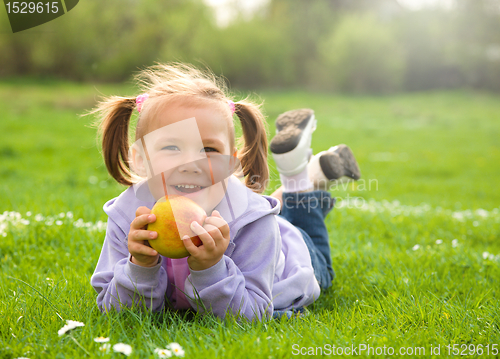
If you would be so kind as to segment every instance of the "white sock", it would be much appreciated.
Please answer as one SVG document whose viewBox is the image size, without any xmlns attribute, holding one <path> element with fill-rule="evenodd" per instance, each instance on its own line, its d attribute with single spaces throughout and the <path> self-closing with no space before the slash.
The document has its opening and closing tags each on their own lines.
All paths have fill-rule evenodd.
<svg viewBox="0 0 500 359">
<path fill-rule="evenodd" d="M 286 192 L 300 192 L 309 190 L 313 189 L 314 185 L 310 180 L 308 174 L 307 167 L 305 167 L 303 171 L 295 175 L 289 176 L 285 176 L 280 173 L 280 179 L 282 184 L 284 188 L 283 191 Z"/>
</svg>

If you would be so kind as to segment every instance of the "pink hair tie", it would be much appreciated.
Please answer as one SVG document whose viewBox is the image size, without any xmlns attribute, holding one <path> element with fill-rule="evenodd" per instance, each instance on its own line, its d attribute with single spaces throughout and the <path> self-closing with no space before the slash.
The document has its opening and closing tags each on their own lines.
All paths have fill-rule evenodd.
<svg viewBox="0 0 500 359">
<path fill-rule="evenodd" d="M 148 99 L 149 95 L 146 93 L 141 95 L 140 95 L 136 97 L 136 103 L 138 112 L 140 113 L 142 109 L 142 104 Z"/>
<path fill-rule="evenodd" d="M 233 101 L 229 100 L 227 102 L 231 111 L 232 114 L 236 113 L 235 112 L 235 103 Z"/>
</svg>

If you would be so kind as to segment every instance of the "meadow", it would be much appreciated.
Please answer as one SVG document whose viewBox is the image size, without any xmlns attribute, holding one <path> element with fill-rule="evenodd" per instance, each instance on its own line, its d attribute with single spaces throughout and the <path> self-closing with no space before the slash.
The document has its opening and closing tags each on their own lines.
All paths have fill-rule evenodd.
<svg viewBox="0 0 500 359">
<path fill-rule="evenodd" d="M 498 357 L 500 349 L 499 285 L 500 281 L 500 95 L 469 91 L 442 91 L 370 97 L 287 91 L 265 91 L 251 96 L 261 100 L 269 120 L 270 138 L 274 132 L 273 121 L 279 113 L 295 108 L 314 108 L 319 125 L 312 140 L 315 153 L 339 143 L 347 143 L 356 154 L 363 176 L 361 181 L 330 190 L 339 199 L 337 207 L 327 218 L 336 277 L 332 285 L 301 317 L 252 323 L 219 319 L 187 312 L 150 313 L 135 309 L 104 315 L 98 310 L 90 282 L 104 239 L 106 218 L 102 205 L 125 189 L 110 180 L 99 153 L 91 118 L 84 115 L 102 95 L 135 95 L 135 89 L 128 84 L 110 85 L 14 79 L 0 84 L 0 358 L 55 358 L 120 357 L 124 354 L 100 351 L 94 337 L 109 337 L 109 344 L 124 343 L 132 347 L 130 358 L 156 358 L 155 350 L 176 341 L 183 348 L 186 358 L 287 358 L 315 354 L 328 356 L 349 350 L 361 355 L 389 357 L 404 352 L 425 357 L 454 355 Z M 68 319 L 85 323 L 65 334 L 57 335 Z M 272 180 L 268 193 L 278 184 L 278 175 L 270 161 Z M 247 96 L 243 91 L 236 94 L 236 99 Z"/>
</svg>

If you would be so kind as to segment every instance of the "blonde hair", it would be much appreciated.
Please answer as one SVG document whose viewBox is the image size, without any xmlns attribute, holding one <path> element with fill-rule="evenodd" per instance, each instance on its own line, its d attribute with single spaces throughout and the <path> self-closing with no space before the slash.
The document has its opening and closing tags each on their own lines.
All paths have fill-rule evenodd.
<svg viewBox="0 0 500 359">
<path fill-rule="evenodd" d="M 144 93 L 149 96 L 142 109 L 136 127 L 136 140 L 146 133 L 148 122 L 153 118 L 157 108 L 167 102 L 182 100 L 194 105 L 206 102 L 225 107 L 230 114 L 228 91 L 224 81 L 209 71 L 201 71 L 189 65 L 176 63 L 170 64 L 159 64 L 145 69 L 135 77 Z M 96 122 L 98 133 L 102 141 L 102 153 L 108 172 L 118 182 L 128 186 L 132 185 L 134 176 L 130 170 L 129 155 L 130 142 L 129 135 L 130 120 L 133 112 L 136 107 L 136 97 L 130 98 L 113 96 L 102 100 L 90 114 L 97 114 L 98 118 Z M 236 154 L 241 164 L 246 186 L 256 192 L 260 193 L 264 191 L 269 178 L 269 171 L 267 161 L 267 147 L 268 147 L 265 118 L 257 104 L 245 99 L 235 103 L 235 114 L 241 123 L 242 135 L 238 140 L 238 147 L 241 147 Z M 230 126 L 231 146 L 235 147 L 234 125 L 231 121 Z"/>
</svg>

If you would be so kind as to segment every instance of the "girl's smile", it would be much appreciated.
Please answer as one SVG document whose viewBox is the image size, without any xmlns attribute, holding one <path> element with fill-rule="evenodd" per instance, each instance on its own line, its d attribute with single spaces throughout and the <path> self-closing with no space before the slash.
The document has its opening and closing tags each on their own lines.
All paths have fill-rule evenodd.
<svg viewBox="0 0 500 359">
<path fill-rule="evenodd" d="M 183 193 L 193 193 L 201 190 L 205 188 L 207 188 L 199 185 L 187 184 L 178 184 L 180 185 L 175 185 L 173 186 L 175 189 L 176 190 Z"/>
<path fill-rule="evenodd" d="M 197 186 L 185 185 L 167 185 L 167 191 L 168 195 L 178 195 L 186 197 L 192 200 L 197 203 L 204 208 L 207 213 L 210 208 L 206 208 L 202 205 L 207 196 L 208 187 Z"/>
</svg>

